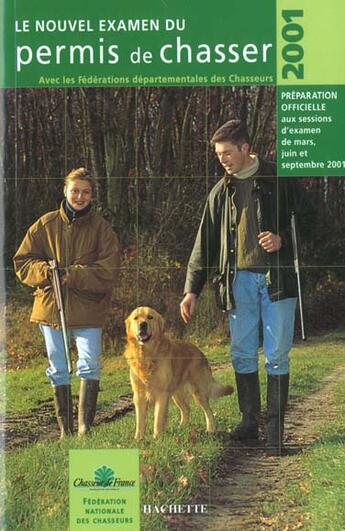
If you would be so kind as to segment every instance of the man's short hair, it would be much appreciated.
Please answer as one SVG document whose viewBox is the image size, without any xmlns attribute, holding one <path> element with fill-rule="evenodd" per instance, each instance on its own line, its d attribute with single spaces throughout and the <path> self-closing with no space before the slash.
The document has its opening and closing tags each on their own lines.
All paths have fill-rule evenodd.
<svg viewBox="0 0 345 531">
<path fill-rule="evenodd" d="M 239 120 L 229 120 L 223 124 L 220 128 L 218 128 L 212 137 L 210 142 L 213 147 L 217 142 L 229 142 L 239 147 L 246 143 L 250 144 L 250 140 L 246 124 Z"/>
</svg>

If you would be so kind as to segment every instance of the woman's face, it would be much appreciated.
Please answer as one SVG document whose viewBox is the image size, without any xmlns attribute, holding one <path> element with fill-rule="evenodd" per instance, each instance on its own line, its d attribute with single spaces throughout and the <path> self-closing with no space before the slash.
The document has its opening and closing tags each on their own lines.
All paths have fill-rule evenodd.
<svg viewBox="0 0 345 531">
<path fill-rule="evenodd" d="M 86 180 L 75 179 L 67 184 L 65 188 L 65 193 L 67 200 L 71 207 L 77 211 L 86 208 L 90 203 L 92 199 L 92 188 L 90 182 Z"/>
</svg>

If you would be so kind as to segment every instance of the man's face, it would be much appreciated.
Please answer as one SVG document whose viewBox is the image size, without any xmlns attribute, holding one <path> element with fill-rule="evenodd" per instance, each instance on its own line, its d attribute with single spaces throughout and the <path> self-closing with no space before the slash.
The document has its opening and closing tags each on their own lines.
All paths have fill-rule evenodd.
<svg viewBox="0 0 345 531">
<path fill-rule="evenodd" d="M 92 188 L 90 182 L 86 180 L 75 179 L 67 184 L 65 190 L 65 194 L 68 202 L 74 210 L 78 211 L 83 209 L 87 207 L 90 203 L 92 198 Z"/>
<path fill-rule="evenodd" d="M 227 173 L 230 175 L 238 172 L 250 164 L 251 160 L 249 156 L 249 144 L 247 143 L 241 144 L 243 145 L 239 147 L 229 142 L 215 142 L 215 150 L 217 157 Z"/>
</svg>

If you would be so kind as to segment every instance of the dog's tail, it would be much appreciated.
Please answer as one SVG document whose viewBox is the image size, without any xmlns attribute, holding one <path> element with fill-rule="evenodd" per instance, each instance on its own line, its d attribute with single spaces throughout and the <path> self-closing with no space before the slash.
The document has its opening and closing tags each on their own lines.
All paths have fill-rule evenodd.
<svg viewBox="0 0 345 531">
<path fill-rule="evenodd" d="M 218 398 L 224 396 L 230 395 L 234 392 L 234 388 L 230 385 L 225 385 L 220 383 L 213 379 L 212 378 L 211 387 L 211 391 L 210 395 L 212 399 Z"/>
</svg>

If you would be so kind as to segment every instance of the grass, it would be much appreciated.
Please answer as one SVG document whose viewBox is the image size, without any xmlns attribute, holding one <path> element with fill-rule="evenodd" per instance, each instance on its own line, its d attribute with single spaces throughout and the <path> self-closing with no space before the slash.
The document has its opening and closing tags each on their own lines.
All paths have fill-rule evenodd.
<svg viewBox="0 0 345 531">
<path fill-rule="evenodd" d="M 341 346 L 342 338 L 342 330 L 320 338 L 316 337 L 309 339 L 307 343 L 300 343 L 296 345 L 291 354 L 291 374 L 294 385 L 289 395 L 293 397 L 304 396 L 312 389 L 317 389 L 323 375 L 339 360 L 343 358 Z M 34 357 L 22 366 L 8 369 L 6 374 L 7 386 L 7 414 L 13 414 L 19 411 L 23 413 L 39 406 L 42 402 L 51 398 L 51 387 L 45 375 L 47 363 L 46 359 L 42 357 Z M 110 402 L 117 396 L 131 392 L 129 381 L 127 364 L 121 356 L 110 357 L 106 355 L 103 359 L 104 367 L 102 371 L 100 406 Z M 211 364 L 214 368 L 219 364 L 227 364 L 229 360 L 229 342 L 210 337 L 206 341 L 199 341 L 199 346 L 207 355 Z M 79 381 L 75 377 L 72 381 L 72 391 L 74 395 L 78 394 Z M 263 385 L 265 378 L 262 355 L 261 359 L 260 368 L 260 375 Z M 262 399 L 265 400 L 265 387 L 261 385 Z M 298 373 L 298 378 L 294 378 L 295 369 Z M 319 358 L 315 365 L 315 357 Z"/>
<path fill-rule="evenodd" d="M 139 445 L 133 441 L 134 423 L 134 413 L 129 414 L 111 423 L 94 428 L 86 439 L 73 438 L 65 442 L 52 441 L 34 444 L 10 452 L 7 457 L 7 528 L 13 530 L 59 530 L 68 529 L 68 448 L 128 448 L 139 447 L 141 466 L 141 504 L 190 502 L 197 498 L 208 504 L 209 490 L 221 464 L 224 447 L 222 437 L 205 435 L 203 414 L 195 407 L 189 426 L 185 428 L 174 428 L 178 422 L 177 408 L 171 407 L 169 417 L 169 429 L 158 441 L 152 441 L 152 413 L 149 422 L 147 436 Z M 299 344 L 292 352 L 292 378 L 291 394 L 297 397 L 305 395 L 319 386 L 322 379 L 338 363 L 345 361 L 340 331 L 323 339 L 310 340 L 307 344 Z M 37 405 L 51 394 L 50 385 L 46 383 L 42 361 L 36 361 L 20 371 L 15 370 L 8 372 L 8 406 L 11 413 L 22 413 Z M 99 405 L 101 407 L 118 395 L 129 392 L 128 370 L 120 358 L 105 359 Z M 221 432 L 231 430 L 239 418 L 236 395 L 212 402 L 218 428 Z M 228 361 L 228 345 L 217 343 L 204 349 L 211 362 L 223 363 Z M 154 530 L 166 529 L 166 524 L 160 514 L 142 516 L 142 530 Z M 230 369 L 216 371 L 216 379 L 234 384 L 234 375 Z M 265 379 L 262 355 L 260 369 L 263 398 L 265 394 Z M 340 453 L 341 445 L 338 439 L 336 444 Z M 73 383 L 76 394 L 77 378 Z M 322 453 L 326 449 L 325 445 L 318 451 Z M 335 431 L 327 434 L 334 438 Z"/>
<path fill-rule="evenodd" d="M 274 502 L 266 502 L 262 504 L 261 510 L 267 522 L 273 521 L 278 528 L 291 529 L 301 528 L 312 531 L 343 531 L 345 527 L 345 429 L 344 425 L 345 409 L 345 389 L 344 382 L 340 381 L 336 386 L 331 397 L 331 407 L 336 409 L 335 419 L 333 411 L 331 417 L 327 409 L 327 402 L 324 410 L 320 412 L 320 422 L 317 428 L 317 440 L 306 452 L 286 458 L 292 467 L 298 466 L 298 473 L 295 481 L 290 482 L 285 492 L 281 492 L 278 500 Z M 327 335 L 310 342 L 298 363 L 298 376 L 292 389 L 293 395 L 297 398 L 310 391 L 310 384 L 315 390 L 320 384 L 318 376 L 320 367 L 331 364 L 335 367 L 338 363 L 344 365 L 344 334 L 340 333 Z M 291 515 L 293 522 L 293 527 L 287 527 Z M 320 358 L 317 353 L 322 353 Z"/>
<path fill-rule="evenodd" d="M 330 422 L 327 418 L 327 413 L 319 427 L 319 439 L 300 460 L 300 464 L 304 480 L 292 486 L 287 499 L 287 503 L 296 501 L 302 517 L 305 521 L 305 528 L 314 531 L 341 531 L 345 529 L 345 429 L 344 425 L 345 405 L 345 391 L 344 382 L 340 382 L 335 389 L 332 401 L 337 410 L 336 418 Z"/>
<path fill-rule="evenodd" d="M 7 413 L 11 415 L 18 413 L 25 413 L 40 406 L 44 402 L 51 399 L 52 395 L 52 391 L 51 386 L 45 374 L 47 363 L 40 360 L 35 360 L 27 367 L 20 370 L 14 369 L 9 369 L 6 376 L 7 384 Z M 101 407 L 113 401 L 116 396 L 130 393 L 131 389 L 128 376 L 128 370 L 125 360 L 121 358 L 117 358 L 112 360 L 105 360 L 105 366 L 102 372 L 101 389 L 99 404 Z M 79 379 L 75 377 L 72 380 L 72 395 L 77 395 L 79 391 Z"/>
<path fill-rule="evenodd" d="M 74 439 L 61 443 L 54 441 L 49 443 L 33 445 L 21 450 L 12 452 L 7 461 L 8 490 L 7 525 L 9 529 L 38 529 L 68 529 L 67 516 L 65 508 L 68 504 L 67 472 L 68 468 L 68 448 L 132 448 L 138 446 L 133 440 L 133 415 L 129 415 L 110 425 L 106 425 L 93 430 L 92 434 L 83 440 Z M 177 434 L 171 429 L 157 442 L 148 437 L 139 446 L 141 452 L 142 474 L 141 482 L 142 494 L 142 502 L 168 503 L 190 498 L 190 492 L 196 490 L 201 480 L 209 484 L 208 462 L 215 459 L 221 451 L 221 444 L 217 439 L 210 438 L 200 430 L 203 420 L 198 411 L 189 429 L 180 430 Z M 158 529 L 162 524 L 160 517 L 154 515 L 143 525 L 143 529 Z M 175 412 L 171 414 L 177 422 L 177 416 Z"/>
</svg>

